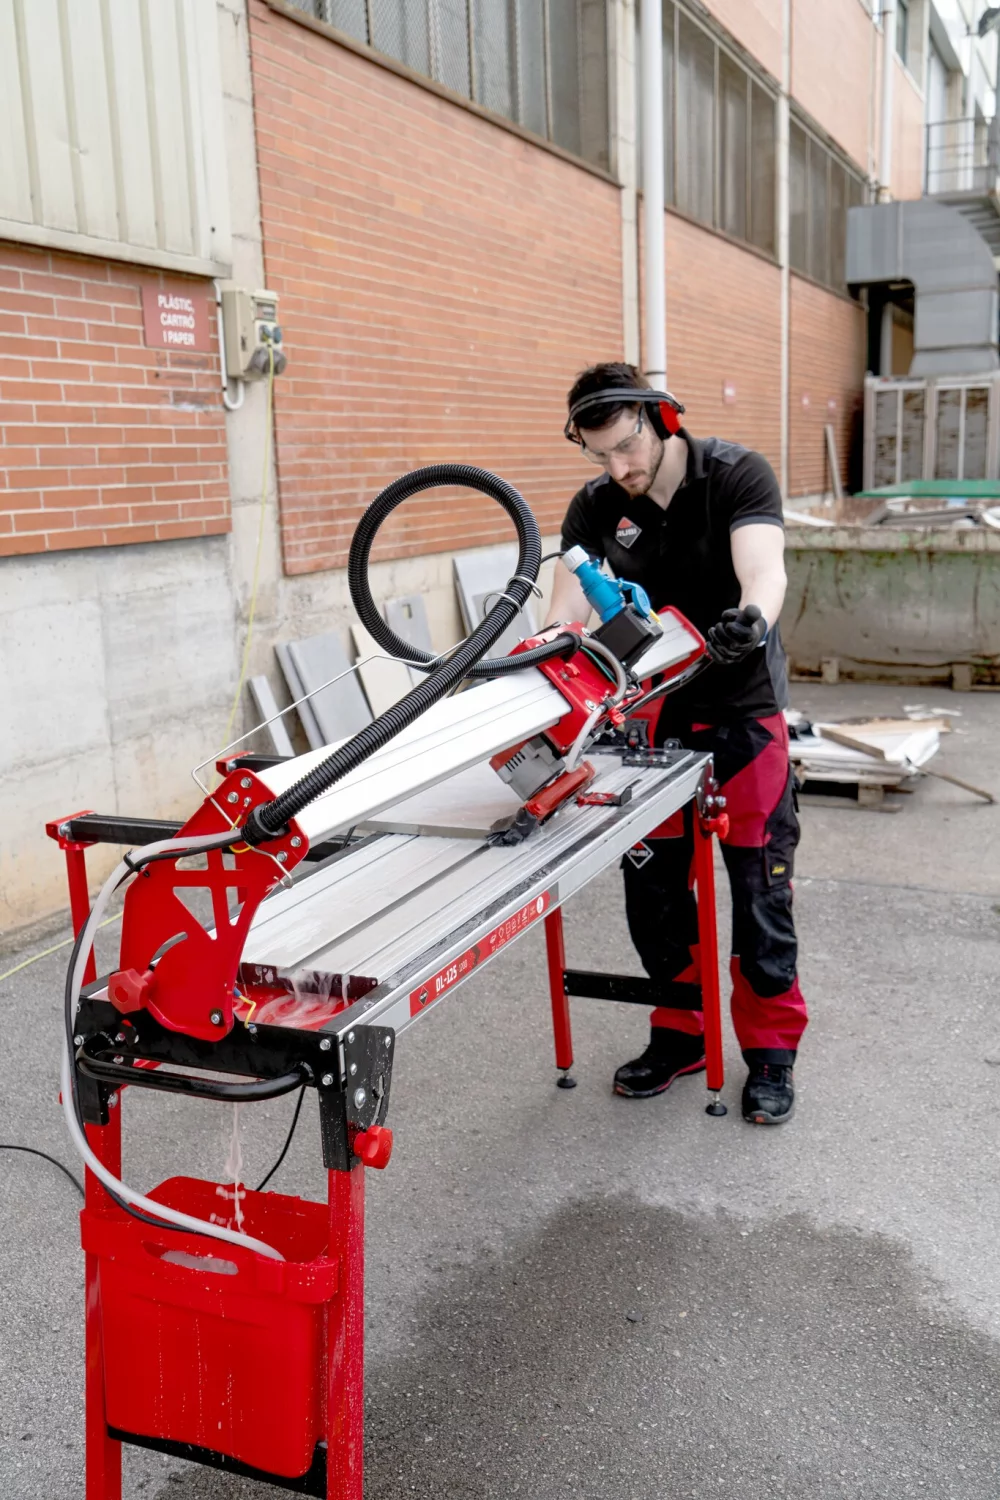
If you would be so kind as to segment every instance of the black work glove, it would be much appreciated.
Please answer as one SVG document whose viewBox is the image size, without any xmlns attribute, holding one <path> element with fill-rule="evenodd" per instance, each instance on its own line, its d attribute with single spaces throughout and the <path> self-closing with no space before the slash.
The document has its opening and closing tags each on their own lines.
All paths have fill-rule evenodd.
<svg viewBox="0 0 1000 1500">
<path fill-rule="evenodd" d="M 768 630 L 767 623 L 757 605 L 750 605 L 741 610 L 733 608 L 724 611 L 720 622 L 709 629 L 706 636 L 707 650 L 713 661 L 723 665 L 732 665 L 749 656 L 759 645 Z"/>
</svg>

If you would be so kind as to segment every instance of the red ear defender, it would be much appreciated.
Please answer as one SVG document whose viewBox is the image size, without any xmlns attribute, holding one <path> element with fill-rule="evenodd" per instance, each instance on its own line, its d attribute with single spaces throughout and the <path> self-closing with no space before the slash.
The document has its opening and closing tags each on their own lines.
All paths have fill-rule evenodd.
<svg viewBox="0 0 1000 1500">
<path fill-rule="evenodd" d="M 679 408 L 665 401 L 660 401 L 659 406 L 659 415 L 664 428 L 671 436 L 676 434 L 680 428 L 680 418 L 683 412 L 683 408 Z"/>
</svg>

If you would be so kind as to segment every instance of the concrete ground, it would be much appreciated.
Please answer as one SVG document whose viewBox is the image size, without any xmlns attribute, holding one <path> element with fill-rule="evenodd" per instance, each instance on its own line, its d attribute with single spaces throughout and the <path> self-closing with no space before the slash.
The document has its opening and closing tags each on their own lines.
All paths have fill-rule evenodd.
<svg viewBox="0 0 1000 1500">
<path fill-rule="evenodd" d="M 803 983 L 813 1015 L 797 1071 L 797 1118 L 779 1131 L 747 1127 L 739 1118 L 740 1058 L 729 1038 L 726 1119 L 706 1117 L 702 1080 L 685 1079 L 660 1100 L 636 1104 L 610 1095 L 612 1068 L 643 1046 L 644 1014 L 633 1008 L 574 1001 L 577 1090 L 555 1090 L 541 936 L 533 931 L 401 1040 L 393 1085 L 394 1156 L 387 1173 L 368 1177 L 367 1495 L 608 1499 L 891 1500 L 906 1496 L 992 1500 L 1000 1493 L 1000 996 L 1000 811 L 942 782 L 923 781 L 895 815 L 839 804 L 805 807 L 796 892 Z M 83 1497 L 82 1271 L 73 1187 L 44 1162 L 5 1154 L 0 1157 L 0 1494 L 24 1500 Z M 1 983 L 0 1139 L 37 1144 L 71 1162 L 55 1103 L 63 953 Z M 935 765 L 1000 791 L 1000 696 L 924 689 L 796 687 L 795 705 L 819 717 L 891 711 L 915 700 L 962 711 Z M 142 1186 L 178 1171 L 221 1176 L 232 1123 L 231 1109 L 127 1097 L 127 1180 Z M 125 1494 L 157 1500 L 248 1500 L 282 1492 L 128 1449 Z M 616 874 L 609 873 L 566 912 L 572 963 L 632 967 Z M 244 1112 L 245 1178 L 256 1181 L 281 1144 L 291 1105 L 282 1101 Z M 323 1193 L 316 1117 L 310 1102 L 276 1186 L 314 1197 Z"/>
</svg>

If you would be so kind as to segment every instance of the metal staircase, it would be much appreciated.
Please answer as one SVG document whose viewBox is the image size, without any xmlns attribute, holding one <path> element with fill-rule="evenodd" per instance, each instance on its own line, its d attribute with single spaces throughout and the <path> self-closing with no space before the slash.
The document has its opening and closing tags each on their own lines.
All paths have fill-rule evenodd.
<svg viewBox="0 0 1000 1500">
<path fill-rule="evenodd" d="M 989 121 L 974 116 L 932 123 L 926 127 L 927 143 L 925 166 L 924 195 L 955 209 L 971 224 L 986 242 L 995 259 L 1000 260 L 1000 115 Z"/>
</svg>

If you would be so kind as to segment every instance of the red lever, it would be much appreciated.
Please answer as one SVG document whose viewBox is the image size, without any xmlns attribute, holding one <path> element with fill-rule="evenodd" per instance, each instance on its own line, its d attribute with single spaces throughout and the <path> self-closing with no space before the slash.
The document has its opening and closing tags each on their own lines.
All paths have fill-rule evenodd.
<svg viewBox="0 0 1000 1500">
<path fill-rule="evenodd" d="M 358 1133 L 354 1140 L 353 1147 L 354 1153 L 362 1162 L 366 1166 L 381 1170 L 385 1168 L 390 1160 L 393 1144 L 392 1130 L 378 1125 L 374 1125 Z"/>
</svg>

